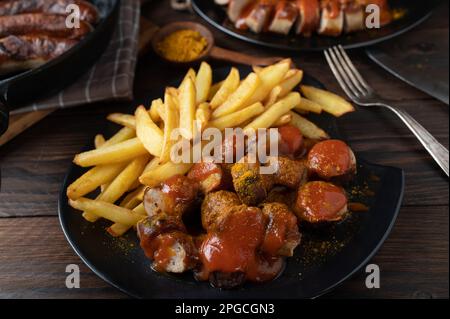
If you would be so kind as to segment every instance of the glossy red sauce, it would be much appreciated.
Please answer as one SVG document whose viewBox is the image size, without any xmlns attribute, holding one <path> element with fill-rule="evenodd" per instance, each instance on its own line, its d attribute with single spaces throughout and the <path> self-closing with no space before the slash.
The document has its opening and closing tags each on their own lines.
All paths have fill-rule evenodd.
<svg viewBox="0 0 450 319">
<path fill-rule="evenodd" d="M 263 242 L 261 248 L 261 250 L 268 254 L 272 256 L 276 256 L 285 243 L 288 233 L 288 231 L 296 227 L 297 227 L 297 218 L 290 211 L 287 210 L 283 211 L 279 211 L 270 221 L 267 227 L 266 234 Z"/>
<path fill-rule="evenodd" d="M 278 128 L 278 131 L 280 135 L 279 148 L 280 153 L 283 154 L 295 155 L 300 153 L 303 143 L 303 136 L 298 128 L 294 126 L 290 125 L 285 125 Z"/>
<path fill-rule="evenodd" d="M 210 162 L 201 162 L 203 163 L 198 163 L 194 164 L 194 165 L 189 172 L 188 177 L 192 179 L 199 180 L 203 180 L 209 177 L 210 175 L 215 174 L 219 174 L 223 173 L 221 168 L 218 164 Z"/>
<path fill-rule="evenodd" d="M 339 140 L 328 140 L 317 143 L 313 146 L 308 155 L 308 168 L 321 177 L 327 179 L 334 177 L 343 175 L 347 173 L 351 170 L 353 165 L 352 160 L 352 154 L 350 149 L 347 144 Z"/>
<path fill-rule="evenodd" d="M 258 250 L 264 239 L 267 220 L 258 208 L 253 207 L 237 206 L 224 220 L 217 231 L 213 232 L 207 234 L 200 248 L 200 259 L 203 265 L 201 279 L 207 279 L 210 273 L 218 271 L 228 273 L 241 272 L 245 273 L 247 280 L 254 281 L 265 281 L 275 278 L 282 269 L 282 262 L 275 258 L 265 258 L 259 255 Z"/>
<path fill-rule="evenodd" d="M 252 1 L 242 10 L 235 24 L 235 27 L 238 29 L 242 30 L 246 30 L 249 28 L 248 27 L 245 21 L 255 7 L 257 3 L 257 1 Z"/>
<path fill-rule="evenodd" d="M 322 1 L 322 7 L 325 11 L 326 15 L 327 13 L 328 18 L 333 19 L 339 16 L 340 12 L 340 4 L 338 0 L 325 0 L 327 1 Z"/>
<path fill-rule="evenodd" d="M 346 209 L 347 201 L 346 195 L 343 189 L 331 183 L 320 181 L 314 181 L 307 183 L 299 189 L 296 205 L 296 210 L 300 217 L 301 218 L 309 222 L 334 221 L 341 220 Z"/>
<path fill-rule="evenodd" d="M 305 31 L 310 31 L 314 30 L 319 22 L 319 13 L 320 5 L 318 0 L 297 0 L 297 3 L 299 8 L 302 13 L 303 25 L 307 26 Z"/>
</svg>

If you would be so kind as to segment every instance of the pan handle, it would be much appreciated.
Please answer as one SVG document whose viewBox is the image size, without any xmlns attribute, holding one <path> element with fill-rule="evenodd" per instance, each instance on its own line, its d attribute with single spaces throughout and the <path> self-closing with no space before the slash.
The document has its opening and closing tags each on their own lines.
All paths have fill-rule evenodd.
<svg viewBox="0 0 450 319">
<path fill-rule="evenodd" d="M 9 111 L 7 106 L 0 100 L 0 135 L 1 135 L 7 130 L 9 122 Z"/>
</svg>

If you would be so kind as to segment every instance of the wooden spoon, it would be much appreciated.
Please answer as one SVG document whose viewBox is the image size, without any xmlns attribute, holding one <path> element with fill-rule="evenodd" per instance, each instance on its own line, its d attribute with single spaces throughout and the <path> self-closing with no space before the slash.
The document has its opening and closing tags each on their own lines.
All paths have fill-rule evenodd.
<svg viewBox="0 0 450 319">
<path fill-rule="evenodd" d="M 240 64 L 265 66 L 273 64 L 285 58 L 279 57 L 257 57 L 230 50 L 218 47 L 214 45 L 214 37 L 210 30 L 201 24 L 193 22 L 174 22 L 164 26 L 157 31 L 152 40 L 152 45 L 155 52 L 164 60 L 175 65 L 184 65 L 195 64 L 200 61 L 209 58 Z M 179 30 L 184 30 L 187 29 L 197 31 L 207 40 L 208 44 L 205 50 L 194 60 L 183 62 L 169 60 L 160 53 L 157 47 L 160 42 L 166 37 L 172 33 Z"/>
</svg>

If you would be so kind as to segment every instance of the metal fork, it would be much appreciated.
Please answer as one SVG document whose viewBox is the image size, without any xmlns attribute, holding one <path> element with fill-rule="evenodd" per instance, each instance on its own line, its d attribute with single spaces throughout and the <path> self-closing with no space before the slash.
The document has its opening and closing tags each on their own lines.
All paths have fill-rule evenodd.
<svg viewBox="0 0 450 319">
<path fill-rule="evenodd" d="M 388 109 L 396 114 L 414 134 L 442 169 L 449 177 L 449 151 L 441 144 L 421 125 L 411 116 L 406 112 L 400 108 L 388 105 L 386 100 L 382 98 L 370 87 L 357 70 L 341 45 L 325 49 L 324 53 L 327 61 L 332 71 L 341 87 L 351 100 L 356 104 L 360 106 L 381 106 Z"/>
</svg>

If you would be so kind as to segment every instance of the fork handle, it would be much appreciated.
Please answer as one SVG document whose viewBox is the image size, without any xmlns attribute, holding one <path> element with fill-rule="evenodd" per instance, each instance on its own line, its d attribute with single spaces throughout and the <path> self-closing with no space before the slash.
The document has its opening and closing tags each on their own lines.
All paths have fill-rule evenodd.
<svg viewBox="0 0 450 319">
<path fill-rule="evenodd" d="M 414 134 L 425 148 L 430 154 L 446 174 L 449 177 L 449 151 L 440 143 L 421 125 L 410 115 L 405 111 L 399 108 L 390 106 L 384 103 L 384 106 L 391 110 L 398 116 Z"/>
</svg>

